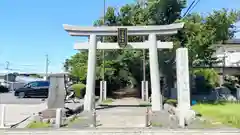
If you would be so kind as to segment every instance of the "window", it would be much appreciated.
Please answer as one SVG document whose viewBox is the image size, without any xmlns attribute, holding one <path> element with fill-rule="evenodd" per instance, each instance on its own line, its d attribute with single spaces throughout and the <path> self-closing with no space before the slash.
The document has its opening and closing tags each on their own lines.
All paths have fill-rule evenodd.
<svg viewBox="0 0 240 135">
<path fill-rule="evenodd" d="M 32 82 L 28 84 L 28 86 L 33 87 L 37 87 L 38 86 L 38 82 Z"/>
<path fill-rule="evenodd" d="M 49 86 L 49 82 L 47 81 L 41 81 L 43 82 L 38 82 L 38 86 L 41 87 L 48 87 Z"/>
</svg>

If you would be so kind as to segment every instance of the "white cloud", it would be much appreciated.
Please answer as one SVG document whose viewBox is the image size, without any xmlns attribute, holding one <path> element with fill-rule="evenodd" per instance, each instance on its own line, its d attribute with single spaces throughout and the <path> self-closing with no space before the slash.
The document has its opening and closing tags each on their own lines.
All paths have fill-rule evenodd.
<svg viewBox="0 0 240 135">
<path fill-rule="evenodd" d="M 235 22 L 235 26 L 238 28 L 239 32 L 235 33 L 235 37 L 238 38 L 240 38 L 240 22 L 239 20 L 236 24 Z"/>
<path fill-rule="evenodd" d="M 235 32 L 235 36 L 236 38 L 240 38 L 240 32 L 236 33 Z"/>
</svg>

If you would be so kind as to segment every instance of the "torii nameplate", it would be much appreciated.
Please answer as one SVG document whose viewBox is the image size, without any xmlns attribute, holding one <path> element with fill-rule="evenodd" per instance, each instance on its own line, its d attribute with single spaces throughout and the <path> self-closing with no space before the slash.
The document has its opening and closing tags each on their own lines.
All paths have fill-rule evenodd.
<svg viewBox="0 0 240 135">
<path fill-rule="evenodd" d="M 118 44 L 121 48 L 125 48 L 127 46 L 128 42 L 127 28 L 118 28 L 118 38 L 117 36 L 118 40 Z"/>
</svg>

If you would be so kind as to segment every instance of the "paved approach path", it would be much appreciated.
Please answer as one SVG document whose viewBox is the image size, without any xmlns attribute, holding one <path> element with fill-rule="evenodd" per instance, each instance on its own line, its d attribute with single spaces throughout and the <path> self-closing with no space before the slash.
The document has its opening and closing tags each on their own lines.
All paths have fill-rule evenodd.
<svg viewBox="0 0 240 135">
<path fill-rule="evenodd" d="M 96 111 L 97 116 L 98 126 L 101 127 L 112 127 L 110 128 L 119 127 L 123 128 L 128 127 L 144 127 L 145 125 L 145 116 L 146 108 L 142 107 L 132 107 L 135 105 L 140 105 L 141 101 L 140 99 L 130 98 L 125 98 L 123 99 L 118 99 L 114 101 L 114 102 L 110 104 L 114 106 L 120 106 L 118 107 L 112 107 L 101 109 L 97 109 L 97 113 Z"/>
<path fill-rule="evenodd" d="M 214 135 L 240 135 L 240 131 L 238 130 L 208 130 L 204 129 L 200 130 L 176 130 L 156 129 L 152 129 L 130 128 L 128 129 L 77 129 L 61 129 L 41 130 L 25 130 L 27 129 L 19 130 L 20 129 L 14 130 L 15 129 L 9 130 L 0 130 L 0 135 L 201 135 L 205 134 Z"/>
</svg>

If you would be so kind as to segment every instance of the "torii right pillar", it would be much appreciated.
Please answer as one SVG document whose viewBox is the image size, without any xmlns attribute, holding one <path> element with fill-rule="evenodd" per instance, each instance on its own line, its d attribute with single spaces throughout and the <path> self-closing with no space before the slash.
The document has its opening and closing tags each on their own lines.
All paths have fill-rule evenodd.
<svg viewBox="0 0 240 135">
<path fill-rule="evenodd" d="M 157 40 L 156 34 L 150 34 L 149 37 L 150 44 L 149 49 L 149 53 L 150 69 L 151 87 L 152 92 L 151 97 L 152 95 L 152 111 L 158 111 L 162 110 L 162 97 L 160 89 L 160 75 L 159 68 L 158 57 Z"/>
</svg>

